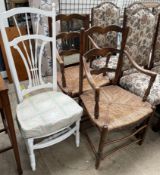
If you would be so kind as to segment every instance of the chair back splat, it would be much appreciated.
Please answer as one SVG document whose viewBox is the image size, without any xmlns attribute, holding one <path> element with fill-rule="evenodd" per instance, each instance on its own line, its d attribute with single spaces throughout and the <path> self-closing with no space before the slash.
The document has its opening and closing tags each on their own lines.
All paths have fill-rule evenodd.
<svg viewBox="0 0 160 175">
<path fill-rule="evenodd" d="M 118 47 L 116 48 L 109 47 L 104 49 L 102 55 L 98 55 L 100 54 L 98 51 L 97 56 L 95 51 L 94 50 L 95 54 L 96 55 L 92 54 L 90 56 L 89 52 L 86 58 L 86 64 L 92 69 L 91 72 L 93 74 L 102 74 L 103 72 L 103 76 L 107 76 L 107 72 L 116 72 L 115 79 L 114 77 L 113 83 L 116 84 L 117 84 L 120 77 L 121 69 L 123 61 L 122 59 L 123 55 L 123 51 L 125 47 L 125 42 L 126 44 L 127 37 L 129 30 L 129 28 L 127 27 L 125 28 L 114 25 L 113 25 L 105 27 L 95 26 L 94 26 L 87 30 L 86 31 L 82 30 L 81 31 L 81 38 L 83 42 L 83 47 L 81 51 L 81 55 L 83 55 L 87 52 L 86 47 L 87 49 L 89 44 L 89 47 L 95 49 L 95 48 L 100 49 L 100 48 L 95 41 L 94 42 L 93 36 L 95 33 L 103 35 L 109 33 L 109 32 L 113 32 L 122 36 L 122 41 L 119 48 Z M 92 62 L 97 59 L 100 59 L 103 58 L 105 59 L 105 65 L 101 67 L 98 68 L 98 69 L 93 66 Z M 115 69 L 108 67 L 108 63 L 115 55 L 118 57 L 117 68 Z M 81 74 L 80 75 L 80 95 L 83 91 L 83 79 L 84 77 L 82 71 L 83 73 L 83 66 L 81 66 L 80 69 Z M 82 60 L 83 59 L 79 60 L 82 61 Z"/>
<path fill-rule="evenodd" d="M 57 78 L 56 55 L 56 34 L 55 11 L 55 7 L 53 4 L 52 9 L 52 11 L 47 11 L 47 12 L 39 9 L 26 7 L 20 8 L 16 8 L 8 11 L 1 14 L 1 21 L 0 25 L 2 34 L 2 37 L 6 51 L 7 56 L 10 69 L 17 93 L 19 102 L 23 100 L 24 96 L 34 91 L 46 88 L 52 88 L 57 91 Z M 43 62 L 42 58 L 45 52 L 45 47 L 48 43 L 52 43 L 52 50 L 53 56 L 52 54 L 53 74 L 53 78 L 51 83 L 47 83 L 43 80 L 42 69 L 42 62 Z M 27 73 L 29 81 L 28 85 L 25 89 L 21 90 L 20 84 L 16 70 L 11 50 L 12 47 L 18 51 L 25 66 Z M 39 34 L 39 24 L 43 17 L 47 18 L 48 17 L 52 18 L 52 37 L 46 36 Z M 5 26 L 5 20 L 10 18 L 12 18 L 19 34 L 19 36 L 11 41 L 9 41 L 6 33 Z M 19 14 L 23 15 L 25 19 L 25 23 L 27 32 L 27 35 L 22 35 L 18 22 L 18 16 Z M 33 34 L 30 32 L 30 27 L 28 19 L 30 17 L 36 20 L 36 32 L 37 33 Z M 20 48 L 18 44 L 22 43 L 23 48 Z M 42 46 L 38 47 L 37 43 L 40 42 Z"/>
</svg>

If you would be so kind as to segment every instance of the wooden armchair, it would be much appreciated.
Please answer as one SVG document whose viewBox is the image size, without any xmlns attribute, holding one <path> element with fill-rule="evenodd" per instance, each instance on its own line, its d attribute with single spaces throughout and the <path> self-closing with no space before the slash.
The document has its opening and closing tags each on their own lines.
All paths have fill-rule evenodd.
<svg viewBox="0 0 160 175">
<path fill-rule="evenodd" d="M 58 84 L 61 90 L 72 97 L 79 97 L 79 86 L 80 88 L 79 81 L 81 80 L 80 76 L 85 77 L 84 73 L 82 76 L 83 65 L 81 63 L 81 56 L 83 52 L 83 49 L 88 47 L 88 43 L 84 45 L 84 42 L 80 47 L 82 48 L 78 49 L 74 48 L 74 45 L 72 45 L 72 48 L 65 50 L 64 51 L 61 47 L 58 51 L 57 49 L 57 60 L 60 66 L 60 69 L 58 73 Z M 69 39 L 71 40 L 72 39 L 76 37 L 79 37 L 80 39 L 80 32 L 63 32 L 57 35 L 57 42 L 60 38 L 61 41 L 65 41 Z M 110 83 L 109 79 L 106 77 L 102 75 L 96 76 L 98 75 L 94 75 L 94 78 L 97 83 L 98 84 L 103 85 L 101 84 L 106 84 Z M 72 64 L 66 65 L 65 64 L 65 59 L 71 59 L 72 54 L 74 56 L 76 53 L 78 58 L 79 55 L 79 58 L 78 62 Z M 85 91 L 90 89 L 90 85 L 88 83 L 86 79 L 84 79 L 84 85 L 83 87 Z M 82 37 L 81 39 L 81 44 L 82 42 Z M 79 66 L 79 61 L 80 59 L 80 64 Z"/>
<path fill-rule="evenodd" d="M 65 50 L 63 50 L 62 46 L 57 52 L 57 59 L 60 66 L 60 70 L 58 73 L 58 82 L 60 89 L 64 92 L 68 94 L 72 97 L 78 97 L 81 92 L 81 88 L 79 85 L 79 83 L 85 75 L 81 73 L 83 73 L 83 66 L 81 63 L 82 60 L 81 55 L 87 50 L 89 46 L 94 47 L 98 47 L 94 41 L 92 37 L 95 33 L 105 34 L 111 32 L 120 33 L 124 36 L 123 37 L 122 47 L 124 47 L 128 31 L 128 28 L 124 29 L 114 25 L 106 27 L 100 27 L 94 26 L 87 30 L 86 31 L 82 30 L 85 34 L 86 39 L 87 37 L 86 43 L 82 43 L 83 38 L 82 37 L 84 36 L 81 36 L 81 43 L 80 49 L 76 49 L 73 44 L 71 49 Z M 64 42 L 69 39 L 70 40 L 76 37 L 80 37 L 80 33 L 78 32 L 63 32 L 57 35 L 57 42 L 59 39 Z M 110 83 L 109 79 L 107 75 L 108 74 L 102 74 L 98 75 L 94 74 L 93 77 L 97 84 L 101 85 L 105 85 Z M 73 64 L 65 65 L 65 59 L 71 59 L 68 57 L 69 58 L 65 57 L 71 55 L 79 54 L 80 65 L 79 67 L 79 62 Z M 83 90 L 85 91 L 90 89 L 90 85 L 88 83 L 86 79 L 84 79 Z M 115 70 L 111 70 L 109 71 L 113 71 Z"/>
<path fill-rule="evenodd" d="M 56 16 L 56 21 L 61 23 L 60 24 L 60 32 L 57 36 L 57 61 L 59 65 L 60 68 L 58 74 L 58 84 L 61 90 L 72 97 L 78 97 L 79 93 L 79 67 L 80 47 L 80 30 L 81 28 L 88 29 L 89 25 L 89 15 L 72 14 L 68 15 L 62 14 L 60 14 Z M 49 18 L 49 30 L 50 36 L 52 33 L 51 18 L 50 20 Z M 68 62 L 67 64 L 65 63 Z"/>
<path fill-rule="evenodd" d="M 93 124 L 93 125 L 97 127 L 100 134 L 100 138 L 99 142 L 98 151 L 97 151 L 91 140 L 89 136 L 86 131 L 87 139 L 92 149 L 95 154 L 96 159 L 96 163 L 95 167 L 98 168 L 101 160 L 115 152 L 131 144 L 135 143 L 142 144 L 146 133 L 149 122 L 154 110 L 150 104 L 146 100 L 149 93 L 152 85 L 156 77 L 156 74 L 142 68 L 137 65 L 136 63 L 129 55 L 126 51 L 124 51 L 112 48 L 95 48 L 90 50 L 83 55 L 83 64 L 86 77 L 92 89 L 88 91 L 83 92 L 80 97 L 85 110 L 87 111 L 89 117 Z M 140 97 L 120 87 L 119 86 L 117 80 L 116 82 L 116 77 L 118 77 L 118 70 L 116 73 L 114 84 L 106 86 L 101 86 L 97 85 L 92 76 L 92 69 L 87 65 L 87 60 L 91 60 L 95 57 L 102 57 L 110 55 L 114 55 L 115 53 L 119 53 L 119 60 L 122 59 L 122 54 L 125 54 L 127 58 L 133 66 L 138 70 L 146 74 L 150 77 L 150 82 L 148 83 L 148 87 L 143 98 Z M 130 128 L 130 126 L 133 130 L 133 126 L 135 128 L 130 134 L 116 140 L 110 141 L 106 140 L 108 135 L 111 131 L 115 131 L 124 130 Z M 106 153 L 103 153 L 104 146 L 109 146 L 109 145 L 121 142 L 122 140 L 127 142 L 118 147 L 113 150 Z M 103 68 L 100 68 L 97 74 L 102 72 L 107 71 L 107 67 Z M 129 142 L 129 139 L 133 139 L 131 138 L 135 139 L 131 142 Z M 82 82 L 81 82 L 83 87 L 83 80 Z"/>
<path fill-rule="evenodd" d="M 129 18 L 131 19 L 128 26 L 132 26 L 132 32 L 134 29 L 134 35 L 130 36 L 129 34 L 128 37 L 128 41 L 126 44 L 126 49 L 129 53 L 134 61 L 140 66 L 146 67 L 146 66 L 149 62 L 150 56 L 152 52 L 153 40 L 155 32 L 155 27 L 157 23 L 157 17 L 153 15 L 151 11 L 147 9 L 138 9 Z M 149 81 L 149 78 L 147 74 L 135 71 L 134 73 L 122 76 L 120 80 L 120 85 L 124 88 L 134 93 L 139 96 L 143 97 L 144 94 L 146 89 L 147 89 L 147 85 Z M 158 74 L 154 83 L 151 89 L 151 91 L 147 98 L 147 101 L 151 103 L 154 106 L 160 105 L 160 75 Z M 123 62 L 123 70 L 131 69 L 131 64 L 128 64 L 127 58 L 126 60 L 124 57 Z M 150 71 L 154 72 L 153 69 Z"/>
</svg>

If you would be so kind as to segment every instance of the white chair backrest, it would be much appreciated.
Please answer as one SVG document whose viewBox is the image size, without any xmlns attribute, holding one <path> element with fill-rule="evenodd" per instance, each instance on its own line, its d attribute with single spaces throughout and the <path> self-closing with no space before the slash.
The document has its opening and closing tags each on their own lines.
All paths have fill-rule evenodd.
<svg viewBox="0 0 160 175">
<path fill-rule="evenodd" d="M 56 14 L 55 9 L 55 4 L 53 4 L 52 7 L 52 11 L 46 11 L 34 8 L 28 7 L 16 8 L 0 14 L 0 27 L 5 48 L 9 66 L 12 76 L 13 81 L 15 85 L 18 98 L 19 102 L 23 101 L 25 95 L 34 91 L 46 88 L 53 88 L 56 92 L 57 88 L 57 77 L 56 54 L 56 22 L 55 18 Z M 42 68 L 41 70 L 42 65 L 43 51 L 44 53 L 45 45 L 49 43 L 51 43 L 52 55 L 53 82 L 49 83 L 45 83 L 42 76 Z M 13 57 L 11 50 L 12 47 L 18 51 L 25 66 L 26 71 L 28 76 L 28 86 L 24 89 L 22 90 L 20 86 L 20 81 L 19 81 Z M 52 20 L 52 37 L 41 35 L 39 31 L 39 24 L 42 17 L 49 18 L 49 16 Z M 9 19 L 12 18 L 19 34 L 19 36 L 10 41 L 8 39 L 5 27 L 5 23 L 6 19 Z M 17 15 L 23 15 L 25 20 L 27 33 L 26 35 L 22 35 L 18 22 L 16 18 Z M 37 18 L 36 19 L 36 31 L 35 35 L 30 33 L 30 28 L 28 18 L 29 14 L 33 17 Z M 41 44 L 40 49 L 37 45 L 37 42 L 41 42 Z M 19 46 L 21 46 L 18 44 L 21 44 L 23 48 L 23 52 L 22 50 Z M 28 43 L 28 48 L 27 46 Z"/>
</svg>

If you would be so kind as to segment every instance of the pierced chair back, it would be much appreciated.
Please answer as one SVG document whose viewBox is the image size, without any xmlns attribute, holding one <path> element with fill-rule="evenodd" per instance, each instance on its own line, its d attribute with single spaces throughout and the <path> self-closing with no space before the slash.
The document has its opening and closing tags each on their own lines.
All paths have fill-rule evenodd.
<svg viewBox="0 0 160 175">
<path fill-rule="evenodd" d="M 113 82 L 117 82 L 118 79 L 120 75 L 119 75 L 121 70 L 120 66 L 122 66 L 122 60 L 123 59 L 118 59 L 117 64 L 115 67 L 116 68 L 109 67 L 108 62 L 109 64 L 109 61 L 116 57 L 120 57 L 120 58 L 124 55 L 122 55 L 122 51 L 124 50 L 126 42 L 129 29 L 128 27 L 125 28 L 114 25 L 111 25 L 106 27 L 94 26 L 89 29 L 85 31 L 83 30 L 81 31 L 81 35 L 83 42 L 83 47 L 81 51 L 81 55 L 83 55 L 89 50 L 86 50 L 86 49 L 88 45 L 92 46 L 89 48 L 100 48 L 96 43 L 93 38 L 93 36 L 95 33 L 99 34 L 104 35 L 110 32 L 114 32 L 117 35 L 121 36 L 122 40 L 120 46 L 115 48 L 109 47 L 108 46 L 108 50 L 110 48 L 111 49 L 111 53 L 103 57 L 99 55 L 97 56 L 93 56 L 92 58 L 86 59 L 86 61 L 92 70 L 91 73 L 96 74 L 103 73 L 103 76 L 107 76 L 107 73 L 110 72 L 116 72 L 115 80 L 113 80 Z M 103 66 L 101 66 L 97 69 L 94 64 L 91 63 L 95 60 L 101 60 L 99 59 L 104 58 L 105 60 L 105 65 Z M 82 79 L 83 79 L 82 75 L 83 70 L 83 66 L 80 66 L 80 74 L 81 72 L 80 79 L 80 93 L 84 92 L 83 91 L 83 86 Z M 115 50 L 115 53 L 112 52 Z M 82 61 L 82 59 L 80 60 Z M 82 62 L 80 63 L 82 64 Z"/>
<path fill-rule="evenodd" d="M 156 19 L 155 17 L 149 9 L 143 8 L 139 8 L 139 9 L 134 11 L 132 14 L 127 16 L 126 23 L 125 25 L 129 27 L 130 28 L 128 36 L 126 43 L 125 49 L 136 63 L 140 66 L 147 66 L 149 62 L 150 56 L 152 49 L 153 39 L 156 23 Z M 123 71 L 128 70 L 133 67 L 132 66 L 130 62 L 129 64 L 129 60 L 124 57 L 123 60 Z"/>
<path fill-rule="evenodd" d="M 113 48 L 95 48 L 90 50 L 83 55 L 83 65 L 86 76 L 87 79 L 94 92 L 95 102 L 94 111 L 94 115 L 95 119 L 98 119 L 99 115 L 99 101 L 101 88 L 102 86 L 97 85 L 94 81 L 92 77 L 92 74 L 98 74 L 103 73 L 109 70 L 106 68 L 101 68 L 101 69 L 97 71 L 97 70 L 95 71 L 91 69 L 90 68 L 87 63 L 87 60 L 93 59 L 93 57 L 101 56 L 102 57 L 110 55 L 115 55 L 113 54 L 117 53 L 121 56 L 119 56 L 119 60 L 123 59 L 122 58 L 122 55 L 125 55 L 130 62 L 136 68 L 141 72 L 143 71 L 140 66 L 139 67 L 136 63 L 125 50 L 121 50 Z M 143 97 L 142 100 L 143 101 L 145 102 L 146 101 L 149 94 L 154 81 L 155 81 L 156 75 L 155 73 L 150 79 L 148 85 L 147 89 L 146 89 Z M 118 81 L 114 81 L 115 82 L 108 84 L 111 85 L 117 85 L 119 84 Z M 146 74 L 149 75 L 150 75 L 150 71 L 147 71 L 146 69 Z M 116 76 L 117 78 L 119 72 L 116 72 L 115 79 L 116 80 Z"/>
<path fill-rule="evenodd" d="M 13 81 L 15 85 L 18 98 L 19 102 L 23 101 L 25 95 L 26 95 L 33 92 L 38 90 L 51 88 L 56 91 L 57 89 L 57 78 L 56 55 L 56 34 L 55 11 L 55 7 L 53 4 L 52 9 L 52 11 L 46 11 L 34 8 L 27 7 L 17 8 L 8 11 L 0 14 L 1 21 L 0 26 L 3 40 L 6 51 L 9 66 L 12 76 Z M 48 83 L 45 82 L 42 76 L 42 62 L 43 64 L 42 58 L 45 53 L 45 47 L 47 43 L 52 43 L 52 53 L 53 77 L 52 82 Z M 14 62 L 13 57 L 11 50 L 12 47 L 18 51 L 25 66 L 27 72 L 29 83 L 28 81 L 28 86 L 23 89 L 22 91 L 20 84 Z M 52 37 L 46 36 L 39 34 L 39 24 L 42 18 L 43 17 L 47 18 L 48 17 L 52 18 Z M 5 24 L 6 19 L 9 19 L 12 18 L 19 33 L 19 36 L 10 41 L 9 41 L 6 33 Z M 21 30 L 20 32 L 18 20 L 19 15 L 23 15 L 24 19 L 24 26 L 26 26 L 27 34 L 28 35 L 22 35 Z M 30 24 L 28 19 L 30 17 L 38 19 L 36 23 L 36 34 L 32 34 L 30 31 Z M 25 53 L 23 53 L 21 48 L 19 46 L 20 43 L 22 43 Z M 37 44 L 38 42 L 42 42 L 39 48 Z M 28 48 L 27 50 L 27 45 L 29 46 Z"/>
<path fill-rule="evenodd" d="M 59 64 L 60 68 L 58 74 L 58 84 L 61 90 L 72 97 L 77 97 L 79 93 L 79 72 L 80 52 L 82 44 L 80 44 L 80 28 L 82 27 L 86 29 L 90 28 L 89 27 L 89 15 L 72 14 L 68 15 L 60 14 L 56 16 L 56 21 L 61 23 L 61 32 L 57 34 L 56 38 L 57 46 L 57 60 Z M 49 28 L 52 32 L 52 28 L 49 20 Z M 65 24 L 66 28 L 64 29 L 62 24 Z"/>
<path fill-rule="evenodd" d="M 96 7 L 92 8 L 92 12 L 91 17 L 92 26 L 95 26 L 106 27 L 110 25 L 119 25 L 120 11 L 120 9 L 114 4 L 110 2 L 106 2 L 101 4 Z M 116 48 L 117 46 L 117 36 L 115 32 L 109 32 L 105 35 L 102 35 L 94 34 L 94 40 L 99 47 L 111 47 Z"/>
<path fill-rule="evenodd" d="M 86 29 L 90 28 L 89 27 L 89 15 L 72 14 L 69 15 L 65 14 L 58 14 L 56 17 L 56 21 L 60 23 L 60 33 L 63 32 L 79 32 L 82 27 Z M 75 38 L 65 40 L 64 42 L 61 42 L 61 44 L 57 43 L 58 44 L 58 48 L 65 49 L 74 47 L 72 46 L 74 45 L 78 50 L 80 46 L 80 39 L 79 37 L 75 37 Z M 52 27 L 51 22 L 49 17 L 48 25 L 49 23 L 49 30 L 50 36 L 52 33 Z"/>
</svg>

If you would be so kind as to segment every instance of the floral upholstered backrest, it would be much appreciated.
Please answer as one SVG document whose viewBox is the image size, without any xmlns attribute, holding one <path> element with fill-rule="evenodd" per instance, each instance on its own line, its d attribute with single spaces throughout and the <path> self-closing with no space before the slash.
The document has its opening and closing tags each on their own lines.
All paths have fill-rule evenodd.
<svg viewBox="0 0 160 175">
<path fill-rule="evenodd" d="M 145 8 L 144 4 L 143 4 L 140 2 L 135 2 L 131 4 L 126 8 L 125 9 L 126 11 L 126 15 L 132 15 L 132 13 L 136 10 L 137 10 L 141 8 Z"/>
<path fill-rule="evenodd" d="M 92 9 L 92 25 L 94 26 L 98 26 L 105 27 L 111 25 L 119 25 L 120 11 L 120 10 L 117 6 L 110 2 L 105 2 L 107 3 L 103 3 L 96 7 Z M 94 37 L 94 40 L 99 47 L 112 47 L 116 48 L 117 46 L 117 34 L 115 32 L 111 32 L 105 35 L 98 34 L 94 34 L 93 39 Z"/>
<path fill-rule="evenodd" d="M 154 33 L 154 31 L 156 23 L 156 19 L 155 17 L 150 10 L 142 8 L 137 10 L 131 15 L 128 15 L 126 25 L 130 28 L 126 44 L 125 48 L 134 61 L 140 66 L 145 66 L 147 65 L 149 61 L 150 55 L 152 49 L 152 45 Z M 124 57 L 123 60 L 123 70 L 127 70 L 131 68 L 132 66 L 128 59 Z"/>
<path fill-rule="evenodd" d="M 160 27 L 159 25 L 158 32 L 158 33 L 155 45 L 154 54 L 154 62 L 160 62 Z M 160 15 L 160 5 L 158 5 L 158 6 L 154 8 L 154 13 L 156 17 L 157 20 L 158 18 L 159 13 Z"/>
</svg>

